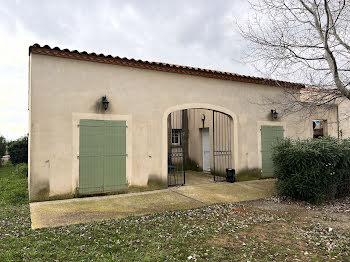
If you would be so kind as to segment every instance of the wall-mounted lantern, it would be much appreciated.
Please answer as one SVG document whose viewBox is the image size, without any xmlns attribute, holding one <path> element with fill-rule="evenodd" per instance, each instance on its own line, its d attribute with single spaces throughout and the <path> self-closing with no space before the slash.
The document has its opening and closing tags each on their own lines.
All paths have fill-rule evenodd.
<svg viewBox="0 0 350 262">
<path fill-rule="evenodd" d="M 203 126 L 204 129 L 205 116 L 205 114 L 202 114 L 201 118 Z"/>
<path fill-rule="evenodd" d="M 102 102 L 104 110 L 107 110 L 108 108 L 109 101 L 108 101 L 106 96 L 103 96 L 102 98 Z"/>
<path fill-rule="evenodd" d="M 276 120 L 278 118 L 278 114 L 276 110 L 277 109 L 271 109 L 271 116 L 273 120 Z"/>
</svg>

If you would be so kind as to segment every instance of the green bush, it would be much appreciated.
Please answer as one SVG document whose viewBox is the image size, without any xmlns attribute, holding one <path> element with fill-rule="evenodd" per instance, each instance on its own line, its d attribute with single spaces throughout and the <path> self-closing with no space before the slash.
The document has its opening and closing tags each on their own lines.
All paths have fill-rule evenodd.
<svg viewBox="0 0 350 262">
<path fill-rule="evenodd" d="M 12 164 L 15 165 L 19 164 L 20 163 L 27 163 L 28 161 L 28 138 L 29 137 L 25 136 L 9 143 L 8 150 Z"/>
<path fill-rule="evenodd" d="M 13 174 L 14 175 L 20 177 L 24 177 L 28 176 L 28 167 L 26 163 L 19 163 L 21 164 L 17 164 L 14 168 L 12 172 Z"/>
<path fill-rule="evenodd" d="M 350 194 L 350 140 L 345 140 L 328 137 L 317 139 L 295 140 L 289 139 L 285 139 L 279 142 L 273 149 L 273 153 L 272 157 L 275 169 L 275 175 L 278 179 L 277 184 L 277 190 L 280 194 L 291 197 L 296 199 L 308 201 L 314 203 L 321 203 L 323 201 Z"/>
</svg>

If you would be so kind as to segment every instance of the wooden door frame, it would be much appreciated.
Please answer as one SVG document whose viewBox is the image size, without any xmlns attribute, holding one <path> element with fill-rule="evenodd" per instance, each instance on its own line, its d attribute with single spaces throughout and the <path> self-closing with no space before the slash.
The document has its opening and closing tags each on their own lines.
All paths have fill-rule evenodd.
<svg viewBox="0 0 350 262">
<path fill-rule="evenodd" d="M 73 192 L 77 192 L 76 191 L 79 185 L 79 147 L 80 149 L 79 140 L 80 132 L 79 127 L 80 119 L 99 120 L 109 120 L 126 121 L 127 128 L 126 131 L 126 155 L 127 153 L 126 162 L 126 180 L 127 184 L 131 184 L 132 174 L 132 155 L 133 157 L 132 148 L 132 115 L 101 114 L 79 113 L 72 113 L 72 157 L 71 155 L 72 163 L 72 179 L 71 183 Z"/>
</svg>

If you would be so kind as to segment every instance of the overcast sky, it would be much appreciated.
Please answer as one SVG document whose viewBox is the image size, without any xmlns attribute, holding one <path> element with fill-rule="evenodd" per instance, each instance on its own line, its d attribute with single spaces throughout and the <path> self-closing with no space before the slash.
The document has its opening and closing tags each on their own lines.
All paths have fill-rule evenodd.
<svg viewBox="0 0 350 262">
<path fill-rule="evenodd" d="M 123 1 L 83 0 L 79 1 L 49 0 L 0 0 L 0 134 L 9 139 L 15 139 L 28 133 L 28 112 L 27 108 L 28 90 L 28 47 L 34 43 L 91 52 L 107 54 L 118 56 L 156 61 L 207 68 L 252 75 L 257 75 L 250 66 L 239 64 L 240 57 L 245 45 L 238 35 L 234 21 L 243 19 L 247 9 L 247 3 L 243 0 L 207 0 L 179 0 L 175 1 L 167 0 L 128 0 Z"/>
</svg>

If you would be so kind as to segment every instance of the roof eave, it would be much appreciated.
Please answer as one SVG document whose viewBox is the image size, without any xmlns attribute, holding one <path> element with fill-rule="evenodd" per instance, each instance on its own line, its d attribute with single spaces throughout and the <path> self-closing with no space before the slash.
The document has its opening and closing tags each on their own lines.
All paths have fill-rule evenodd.
<svg viewBox="0 0 350 262">
<path fill-rule="evenodd" d="M 306 87 L 302 84 L 298 83 L 294 83 L 270 79 L 241 75 L 232 73 L 200 68 L 196 68 L 187 66 L 176 65 L 167 63 L 154 62 L 124 58 L 117 56 L 114 57 L 110 55 L 82 52 L 76 50 L 72 51 L 68 49 L 61 49 L 57 47 L 53 48 L 47 45 L 41 47 L 39 44 L 35 44 L 29 47 L 29 56 L 31 53 L 35 54 L 46 55 L 64 58 L 74 59 L 95 62 L 118 65 L 131 67 L 166 72 L 184 74 L 211 78 L 224 80 L 228 80 L 249 83 L 259 84 L 271 86 L 276 86 L 284 88 L 289 88 L 300 89 Z"/>
</svg>

